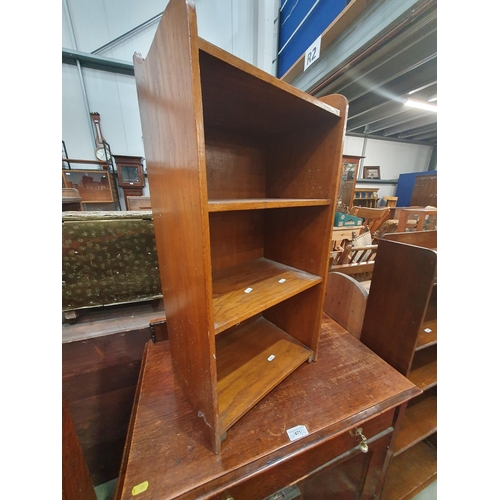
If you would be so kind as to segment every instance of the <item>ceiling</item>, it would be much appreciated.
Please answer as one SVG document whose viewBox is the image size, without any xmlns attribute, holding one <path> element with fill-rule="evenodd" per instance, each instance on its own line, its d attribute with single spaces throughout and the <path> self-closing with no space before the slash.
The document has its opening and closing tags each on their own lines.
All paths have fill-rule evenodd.
<svg viewBox="0 0 500 500">
<path fill-rule="evenodd" d="M 437 6 L 435 0 L 407 2 L 409 8 L 397 16 L 355 53 L 349 54 L 335 69 L 326 65 L 308 78 L 305 73 L 289 82 L 317 97 L 334 93 L 344 94 L 349 100 L 348 134 L 413 142 L 423 144 L 437 145 L 437 113 L 407 107 L 403 104 L 407 98 L 428 102 L 437 106 Z M 383 4 L 386 9 L 391 2 L 386 0 L 372 3 L 372 11 L 363 20 L 382 24 L 384 12 L 379 12 L 374 8 Z M 350 27 L 350 36 L 355 33 L 358 38 L 363 37 L 362 15 Z M 325 59 L 333 62 L 333 52 L 324 54 Z M 342 45 L 339 41 L 336 53 Z"/>
</svg>

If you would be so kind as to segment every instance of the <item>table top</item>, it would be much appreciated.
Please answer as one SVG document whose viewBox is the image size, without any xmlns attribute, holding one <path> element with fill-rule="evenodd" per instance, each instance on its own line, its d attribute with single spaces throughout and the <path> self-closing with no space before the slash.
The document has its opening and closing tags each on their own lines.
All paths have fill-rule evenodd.
<svg viewBox="0 0 500 500">
<path fill-rule="evenodd" d="M 418 388 L 336 323 L 324 313 L 317 361 L 303 364 L 243 417 L 228 431 L 220 454 L 215 455 L 204 439 L 199 419 L 183 395 L 173 375 L 168 342 L 148 343 L 145 349 L 134 407 L 115 495 L 115 499 L 133 499 L 132 490 L 138 486 L 144 490 L 140 495 L 141 500 L 153 499 L 157 500 L 174 498 L 226 475 L 248 474 L 318 441 L 322 437 L 339 434 L 409 400 L 421 392 Z M 305 425 L 310 434 L 292 443 L 286 431 L 298 425 Z"/>
</svg>

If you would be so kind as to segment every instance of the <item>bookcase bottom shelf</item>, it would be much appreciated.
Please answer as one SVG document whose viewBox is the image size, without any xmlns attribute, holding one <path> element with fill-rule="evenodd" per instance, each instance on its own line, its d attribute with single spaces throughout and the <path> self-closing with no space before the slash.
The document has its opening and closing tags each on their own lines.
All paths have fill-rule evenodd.
<svg viewBox="0 0 500 500">
<path fill-rule="evenodd" d="M 385 482 L 381 498 L 383 500 L 408 500 L 412 498 L 430 484 L 437 479 L 437 450 L 425 441 L 421 441 L 401 454 L 393 457 Z"/>
<path fill-rule="evenodd" d="M 312 357 L 313 351 L 306 347 L 262 316 L 239 327 L 218 336 L 216 344 L 217 360 L 217 381 L 220 428 L 223 433 L 283 380 L 305 361 Z"/>
</svg>

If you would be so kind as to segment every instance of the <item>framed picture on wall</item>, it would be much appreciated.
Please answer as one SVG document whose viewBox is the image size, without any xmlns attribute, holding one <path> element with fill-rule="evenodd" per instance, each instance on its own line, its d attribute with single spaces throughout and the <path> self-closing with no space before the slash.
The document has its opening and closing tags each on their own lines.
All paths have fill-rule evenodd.
<svg viewBox="0 0 500 500">
<path fill-rule="evenodd" d="M 380 179 L 380 166 L 364 166 L 363 169 L 363 179 Z"/>
</svg>

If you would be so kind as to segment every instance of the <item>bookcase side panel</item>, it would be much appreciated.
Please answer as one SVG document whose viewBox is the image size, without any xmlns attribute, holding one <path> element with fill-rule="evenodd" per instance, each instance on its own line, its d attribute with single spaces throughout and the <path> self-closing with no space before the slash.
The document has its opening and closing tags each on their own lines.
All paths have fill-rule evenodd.
<svg viewBox="0 0 500 500">
<path fill-rule="evenodd" d="M 164 13 L 147 58 L 135 56 L 134 61 L 140 112 L 148 171 L 157 251 L 174 369 L 178 382 L 199 416 L 205 433 L 214 451 L 218 452 L 220 445 L 218 430 L 215 349 L 215 340 L 213 328 L 212 295 L 204 140 L 195 10 L 194 6 L 181 0 L 171 0 Z"/>
</svg>

